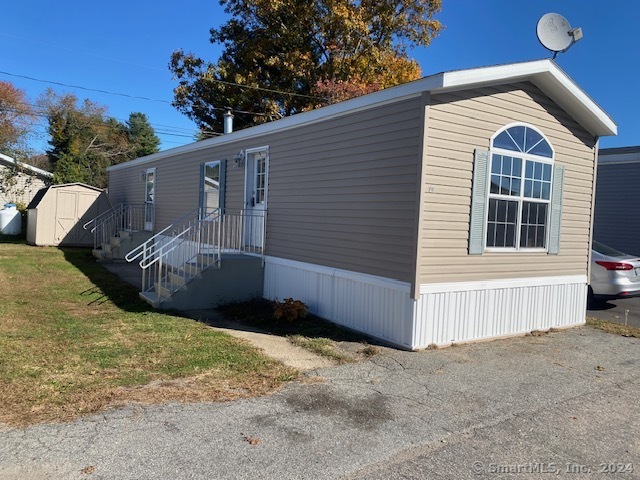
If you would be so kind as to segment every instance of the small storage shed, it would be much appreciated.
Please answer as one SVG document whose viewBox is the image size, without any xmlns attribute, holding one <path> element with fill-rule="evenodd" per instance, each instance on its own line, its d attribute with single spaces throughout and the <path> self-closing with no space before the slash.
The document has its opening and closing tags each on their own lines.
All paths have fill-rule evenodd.
<svg viewBox="0 0 640 480">
<path fill-rule="evenodd" d="M 101 189 L 80 183 L 54 185 L 40 190 L 28 206 L 27 233 L 27 242 L 34 245 L 43 246 L 54 246 L 58 245 L 73 246 L 93 246 L 93 238 L 90 232 L 83 229 L 85 223 L 111 208 L 111 205 L 105 191 Z"/>
</svg>

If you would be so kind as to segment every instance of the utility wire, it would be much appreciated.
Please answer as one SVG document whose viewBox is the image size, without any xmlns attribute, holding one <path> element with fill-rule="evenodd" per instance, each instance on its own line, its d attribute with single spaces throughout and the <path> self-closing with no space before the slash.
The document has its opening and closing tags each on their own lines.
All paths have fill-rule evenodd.
<svg viewBox="0 0 640 480">
<path fill-rule="evenodd" d="M 100 93 L 110 95 L 120 96 L 128 98 L 157 102 L 172 105 L 171 101 L 127 94 L 119 92 L 115 92 L 70 84 L 54 81 L 40 79 L 24 75 L 9 73 L 11 72 L 0 71 L 0 73 L 8 76 L 25 79 L 42 83 L 50 84 Z M 252 89 L 285 95 L 301 97 L 320 100 L 326 100 L 324 98 L 290 92 L 286 92 L 273 89 L 246 85 L 214 79 L 208 78 L 206 80 L 211 82 L 224 84 L 243 88 Z M 231 109 L 232 112 L 236 113 L 260 116 L 270 116 L 266 113 L 260 113 Z M 228 108 L 210 107 L 211 109 L 219 111 L 225 111 L 229 110 Z"/>
</svg>

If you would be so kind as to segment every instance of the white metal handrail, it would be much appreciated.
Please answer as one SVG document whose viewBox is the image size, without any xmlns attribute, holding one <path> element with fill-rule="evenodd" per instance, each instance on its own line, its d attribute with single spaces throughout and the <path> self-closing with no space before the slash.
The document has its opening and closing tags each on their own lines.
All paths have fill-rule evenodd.
<svg viewBox="0 0 640 480">
<path fill-rule="evenodd" d="M 102 222 L 106 218 L 112 215 L 123 207 L 123 204 L 119 204 L 100 214 L 87 222 L 83 226 L 83 230 L 89 230 L 90 225 L 91 227 L 90 232 L 92 233 L 96 230 L 96 225 Z"/>
<path fill-rule="evenodd" d="M 144 257 L 146 251 L 154 250 L 154 247 L 158 246 L 160 241 L 170 229 L 174 228 L 174 232 L 183 230 L 188 225 L 192 224 L 200 218 L 200 209 L 197 208 L 184 215 L 157 233 L 140 245 L 129 252 L 125 256 L 126 261 L 131 262 L 143 256 Z"/>
<path fill-rule="evenodd" d="M 109 242 L 111 237 L 123 230 L 134 231 L 143 230 L 145 225 L 145 205 L 119 204 L 119 205 L 93 219 L 85 224 L 83 228 L 88 229 L 92 224 L 91 231 L 94 235 L 94 249 L 102 245 Z"/>
<path fill-rule="evenodd" d="M 170 236 L 158 234 L 153 241 L 146 242 L 146 246 L 129 257 L 133 260 L 143 256 L 139 263 L 143 271 L 142 292 L 156 292 L 157 301 L 161 302 L 186 285 L 192 278 L 213 265 L 220 267 L 223 252 L 264 254 L 265 228 L 265 212 L 254 212 L 242 211 L 237 214 L 221 214 L 218 209 L 203 217 L 193 217 L 193 221 L 185 223 L 181 231 Z"/>
</svg>

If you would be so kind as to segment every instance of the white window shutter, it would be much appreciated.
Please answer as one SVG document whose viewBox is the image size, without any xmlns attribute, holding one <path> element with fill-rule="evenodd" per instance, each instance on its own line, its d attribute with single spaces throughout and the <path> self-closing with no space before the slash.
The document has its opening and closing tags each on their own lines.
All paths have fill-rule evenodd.
<svg viewBox="0 0 640 480">
<path fill-rule="evenodd" d="M 489 152 L 485 150 L 476 149 L 474 155 L 474 166 L 471 207 L 470 220 L 469 243 L 469 249 L 467 253 L 477 255 L 483 253 L 486 228 L 486 218 L 487 190 L 489 170 Z"/>
<path fill-rule="evenodd" d="M 556 256 L 559 252 L 560 242 L 561 219 L 562 205 L 563 186 L 564 172 L 564 166 L 556 164 L 554 167 L 551 202 L 551 208 L 549 226 L 549 240 L 548 253 Z"/>
</svg>

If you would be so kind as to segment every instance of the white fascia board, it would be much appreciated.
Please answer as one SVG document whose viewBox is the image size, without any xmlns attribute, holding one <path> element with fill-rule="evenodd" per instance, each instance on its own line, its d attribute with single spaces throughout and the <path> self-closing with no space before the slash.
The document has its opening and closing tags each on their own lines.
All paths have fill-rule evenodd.
<svg viewBox="0 0 640 480">
<path fill-rule="evenodd" d="M 17 165 L 22 168 L 38 175 L 48 178 L 53 178 L 53 173 L 43 170 L 26 163 L 22 162 L 18 162 L 13 158 L 3 154 L 0 154 L 0 158 L 3 162 L 1 163 L 9 164 L 14 166 Z"/>
<path fill-rule="evenodd" d="M 536 61 L 449 72 L 445 73 L 442 87 L 431 92 L 440 93 L 501 83 L 530 80 L 571 115 L 579 123 L 594 136 L 604 136 L 617 135 L 617 125 L 602 108 L 598 105 L 562 70 L 551 60 L 545 59 Z"/>
<path fill-rule="evenodd" d="M 282 131 L 334 118 L 364 110 L 421 96 L 422 92 L 439 87 L 441 83 L 442 73 L 404 84 L 328 106 L 286 117 L 281 119 L 198 142 L 167 150 L 109 167 L 106 171 L 115 171 L 133 166 L 140 165 L 159 159 L 184 153 L 207 149 L 211 147 L 249 138 L 253 139 L 264 135 Z"/>
<path fill-rule="evenodd" d="M 610 117 L 550 59 L 454 71 L 436 74 L 418 80 L 324 107 L 224 135 L 164 151 L 107 168 L 109 172 L 144 164 L 175 155 L 207 149 L 211 147 L 249 138 L 253 139 L 264 135 L 318 122 L 368 109 L 417 97 L 427 91 L 434 94 L 480 87 L 481 86 L 530 80 L 540 88 L 569 113 L 594 136 L 617 135 L 617 127 Z"/>
</svg>

